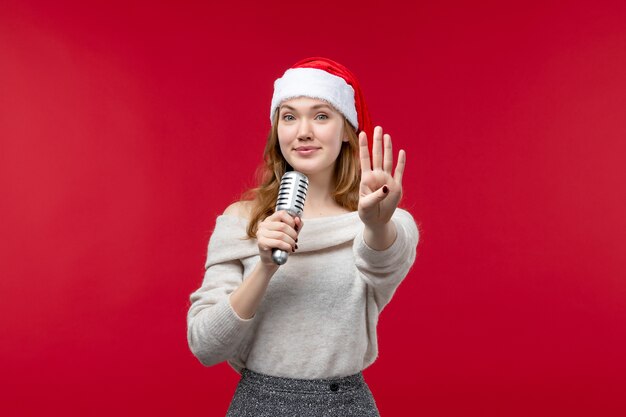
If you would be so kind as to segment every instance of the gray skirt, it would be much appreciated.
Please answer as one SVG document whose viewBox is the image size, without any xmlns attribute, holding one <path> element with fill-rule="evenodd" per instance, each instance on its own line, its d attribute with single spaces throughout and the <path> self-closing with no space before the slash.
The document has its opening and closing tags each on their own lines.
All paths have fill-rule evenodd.
<svg viewBox="0 0 626 417">
<path fill-rule="evenodd" d="M 345 377 L 329 379 L 317 379 L 311 380 L 276 377 L 254 372 L 243 368 L 242 375 L 227 413 L 226 417 L 270 417 L 291 416 L 306 417 L 310 416 L 321 417 L 341 416 L 346 417 L 380 417 L 372 394 L 361 373 Z"/>
</svg>

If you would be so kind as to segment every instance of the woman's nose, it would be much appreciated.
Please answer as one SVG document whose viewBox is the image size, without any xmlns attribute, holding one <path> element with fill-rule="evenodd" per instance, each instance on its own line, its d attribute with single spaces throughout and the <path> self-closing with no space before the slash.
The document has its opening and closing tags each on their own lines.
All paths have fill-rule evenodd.
<svg viewBox="0 0 626 417">
<path fill-rule="evenodd" d="M 298 133 L 297 138 L 301 140 L 310 140 L 312 137 L 312 124 L 305 118 L 303 118 L 300 122 L 298 130 Z"/>
</svg>

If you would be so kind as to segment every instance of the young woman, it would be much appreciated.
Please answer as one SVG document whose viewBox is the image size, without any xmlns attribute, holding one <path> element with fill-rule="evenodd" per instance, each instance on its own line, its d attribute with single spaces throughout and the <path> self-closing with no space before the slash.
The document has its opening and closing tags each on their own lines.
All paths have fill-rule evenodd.
<svg viewBox="0 0 626 417">
<path fill-rule="evenodd" d="M 419 235 L 415 222 L 409 213 L 397 207 L 402 195 L 402 178 L 406 157 L 404 151 L 399 152 L 397 164 L 394 171 L 391 137 L 379 127 L 374 128 L 371 159 L 368 148 L 369 116 L 359 84 L 351 72 L 332 60 L 317 57 L 299 61 L 275 82 L 270 114 L 271 128 L 265 151 L 265 176 L 259 187 L 250 191 L 251 198 L 234 203 L 216 221 L 216 226 L 209 242 L 206 270 L 202 286 L 192 294 L 187 321 L 189 346 L 194 355 L 207 367 L 227 360 L 242 376 L 226 416 L 378 416 L 378 409 L 361 371 L 374 362 L 378 354 L 376 328 L 379 315 L 413 264 Z M 293 218 L 284 211 L 274 212 L 281 176 L 292 169 L 308 176 L 309 184 L 302 218 Z M 275 248 L 290 252 L 288 262 L 280 267 L 273 262 L 270 251 Z"/>
</svg>

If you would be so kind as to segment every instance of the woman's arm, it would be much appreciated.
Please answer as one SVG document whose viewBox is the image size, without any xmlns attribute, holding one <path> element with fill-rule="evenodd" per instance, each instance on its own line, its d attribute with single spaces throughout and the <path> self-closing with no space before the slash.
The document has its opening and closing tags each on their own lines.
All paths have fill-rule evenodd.
<svg viewBox="0 0 626 417">
<path fill-rule="evenodd" d="M 246 320 L 253 317 L 264 296 L 270 281 L 278 268 L 271 258 L 272 249 L 276 248 L 291 252 L 295 252 L 297 236 L 302 226 L 301 219 L 292 217 L 283 211 L 279 211 L 263 220 L 259 225 L 257 233 L 257 244 L 259 249 L 260 259 L 252 272 L 230 296 L 230 303 L 233 309 L 240 318 Z M 242 203 L 236 203 L 228 207 L 224 214 L 228 214 L 249 217 L 249 208 Z"/>
<path fill-rule="evenodd" d="M 361 172 L 360 192 L 358 209 L 360 218 L 364 224 L 363 234 L 356 237 L 354 249 L 356 265 L 362 277 L 373 290 L 375 299 L 380 311 L 387 304 L 396 288 L 404 278 L 414 261 L 419 234 L 416 226 L 409 213 L 397 208 L 402 196 L 402 178 L 406 162 L 406 154 L 402 149 L 399 153 L 395 171 L 393 171 L 393 154 L 391 138 L 388 134 L 383 135 L 382 127 L 377 126 L 374 130 L 371 162 L 367 137 L 363 131 L 359 135 L 359 141 Z"/>
<path fill-rule="evenodd" d="M 244 281 L 230 296 L 230 304 L 237 315 L 242 319 L 251 319 L 254 315 L 260 303 L 264 296 L 271 278 L 278 269 L 278 265 L 267 265 L 259 261 L 250 275 Z"/>
<path fill-rule="evenodd" d="M 390 246 L 382 250 L 372 247 L 365 237 L 366 228 L 355 238 L 354 247 L 355 262 L 362 279 L 372 288 L 375 300 L 380 310 L 389 302 L 395 290 L 406 276 L 416 257 L 416 249 L 419 239 L 419 231 L 412 216 L 407 211 L 397 208 L 390 223 L 394 225 L 396 237 Z"/>
<path fill-rule="evenodd" d="M 374 130 L 372 150 L 372 162 L 369 153 L 367 135 L 362 131 L 359 136 L 359 142 L 361 173 L 360 193 L 358 209 L 360 218 L 365 225 L 364 240 L 370 248 L 381 251 L 391 247 L 397 236 L 397 230 L 391 219 L 402 196 L 402 178 L 406 162 L 406 154 L 402 149 L 399 153 L 398 160 L 394 174 L 392 176 L 393 162 L 393 154 L 391 138 L 388 134 L 383 135 L 382 127 L 377 126 Z"/>
<path fill-rule="evenodd" d="M 387 249 L 392 246 L 397 236 L 397 230 L 393 221 L 389 221 L 380 227 L 371 227 L 366 225 L 364 229 L 363 236 L 366 243 L 369 247 L 375 250 L 382 251 Z"/>
</svg>

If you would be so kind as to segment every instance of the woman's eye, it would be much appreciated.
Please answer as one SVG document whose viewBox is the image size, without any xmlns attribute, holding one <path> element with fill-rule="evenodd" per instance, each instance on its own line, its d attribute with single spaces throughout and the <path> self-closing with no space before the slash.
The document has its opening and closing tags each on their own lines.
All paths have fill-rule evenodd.
<svg viewBox="0 0 626 417">
<path fill-rule="evenodd" d="M 295 118 L 292 115 L 288 114 L 282 116 L 283 120 L 288 121 L 292 120 Z"/>
<path fill-rule="evenodd" d="M 316 117 L 318 118 L 322 118 L 319 120 L 324 120 L 328 119 L 328 116 L 325 114 L 320 114 Z"/>
</svg>

